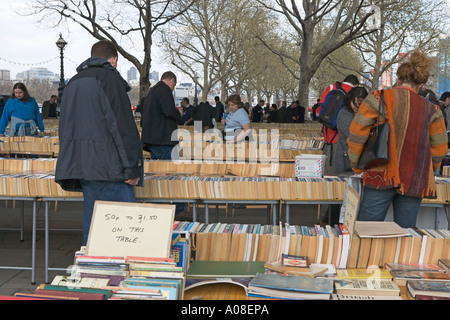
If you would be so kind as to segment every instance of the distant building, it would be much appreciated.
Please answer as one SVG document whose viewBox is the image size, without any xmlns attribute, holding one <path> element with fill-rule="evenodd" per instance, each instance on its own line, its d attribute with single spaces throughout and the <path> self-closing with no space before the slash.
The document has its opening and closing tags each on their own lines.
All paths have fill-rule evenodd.
<svg viewBox="0 0 450 320">
<path fill-rule="evenodd" d="M 127 72 L 127 81 L 130 81 L 128 82 L 135 80 L 137 80 L 137 69 L 135 67 L 131 67 Z"/>
<path fill-rule="evenodd" d="M 32 68 L 29 70 L 24 71 L 16 74 L 16 80 L 21 81 L 37 80 L 44 81 L 58 81 L 58 75 L 57 75 L 50 71 L 46 68 Z"/>
<path fill-rule="evenodd" d="M 159 81 L 160 80 L 159 76 L 159 72 L 155 71 L 151 72 L 150 72 L 149 76 L 149 80 Z"/>
<path fill-rule="evenodd" d="M 9 81 L 10 79 L 10 70 L 0 70 L 0 80 L 2 80 Z"/>
</svg>

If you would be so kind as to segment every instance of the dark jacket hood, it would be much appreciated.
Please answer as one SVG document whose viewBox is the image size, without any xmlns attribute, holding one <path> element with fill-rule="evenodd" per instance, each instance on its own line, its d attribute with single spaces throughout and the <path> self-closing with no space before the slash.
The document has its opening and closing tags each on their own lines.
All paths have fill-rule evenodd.
<svg viewBox="0 0 450 320">
<path fill-rule="evenodd" d="M 82 63 L 78 67 L 76 70 L 78 73 L 88 68 L 97 67 L 109 69 L 119 74 L 122 81 L 128 93 L 131 89 L 130 85 L 124 80 L 116 68 L 113 67 L 110 62 L 103 58 L 97 57 L 91 57 L 86 60 Z"/>
</svg>

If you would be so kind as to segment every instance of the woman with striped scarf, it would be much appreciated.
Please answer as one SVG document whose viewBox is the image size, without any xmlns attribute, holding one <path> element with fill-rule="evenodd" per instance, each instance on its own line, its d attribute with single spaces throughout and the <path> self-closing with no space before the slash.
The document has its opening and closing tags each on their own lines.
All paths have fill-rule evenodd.
<svg viewBox="0 0 450 320">
<path fill-rule="evenodd" d="M 427 81 L 430 74 L 432 60 L 423 52 L 416 50 L 405 63 L 400 66 L 397 72 L 397 86 L 391 89 L 384 90 L 384 99 L 386 114 L 386 121 L 390 124 L 389 147 L 389 160 L 387 164 L 364 170 L 358 169 L 358 163 L 365 143 L 372 128 L 376 125 L 378 115 L 380 91 L 373 91 L 362 103 L 350 126 L 350 134 L 347 141 L 349 146 L 348 154 L 354 173 L 363 173 L 363 192 L 358 220 L 365 221 L 384 221 L 390 205 L 393 204 L 394 221 L 402 227 L 415 227 L 418 212 L 423 198 L 436 198 L 436 189 L 434 173 L 439 167 L 448 150 L 446 129 L 443 115 L 439 107 L 423 97 L 418 95 L 419 91 Z"/>
</svg>

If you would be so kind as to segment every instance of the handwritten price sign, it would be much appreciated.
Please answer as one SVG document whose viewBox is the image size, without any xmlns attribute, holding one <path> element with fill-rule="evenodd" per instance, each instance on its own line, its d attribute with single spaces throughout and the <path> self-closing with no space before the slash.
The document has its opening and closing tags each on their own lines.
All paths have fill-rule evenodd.
<svg viewBox="0 0 450 320">
<path fill-rule="evenodd" d="M 92 255 L 119 256 L 169 257 L 170 243 L 175 209 L 175 205 L 161 205 L 97 201 L 95 205 L 87 246 L 87 254 Z"/>
</svg>

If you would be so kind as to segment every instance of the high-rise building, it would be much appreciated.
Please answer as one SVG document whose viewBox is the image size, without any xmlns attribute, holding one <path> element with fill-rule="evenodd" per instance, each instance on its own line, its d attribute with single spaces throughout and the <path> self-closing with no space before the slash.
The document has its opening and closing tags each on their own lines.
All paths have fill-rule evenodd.
<svg viewBox="0 0 450 320">
<path fill-rule="evenodd" d="M 127 81 L 130 81 L 137 80 L 137 69 L 135 67 L 131 67 L 127 72 Z"/>
<path fill-rule="evenodd" d="M 157 81 L 161 80 L 159 78 L 159 72 L 155 71 L 151 72 L 150 71 L 149 80 Z"/>
<path fill-rule="evenodd" d="M 10 79 L 10 70 L 0 70 L 0 80 L 4 80 L 9 81 Z"/>
</svg>

